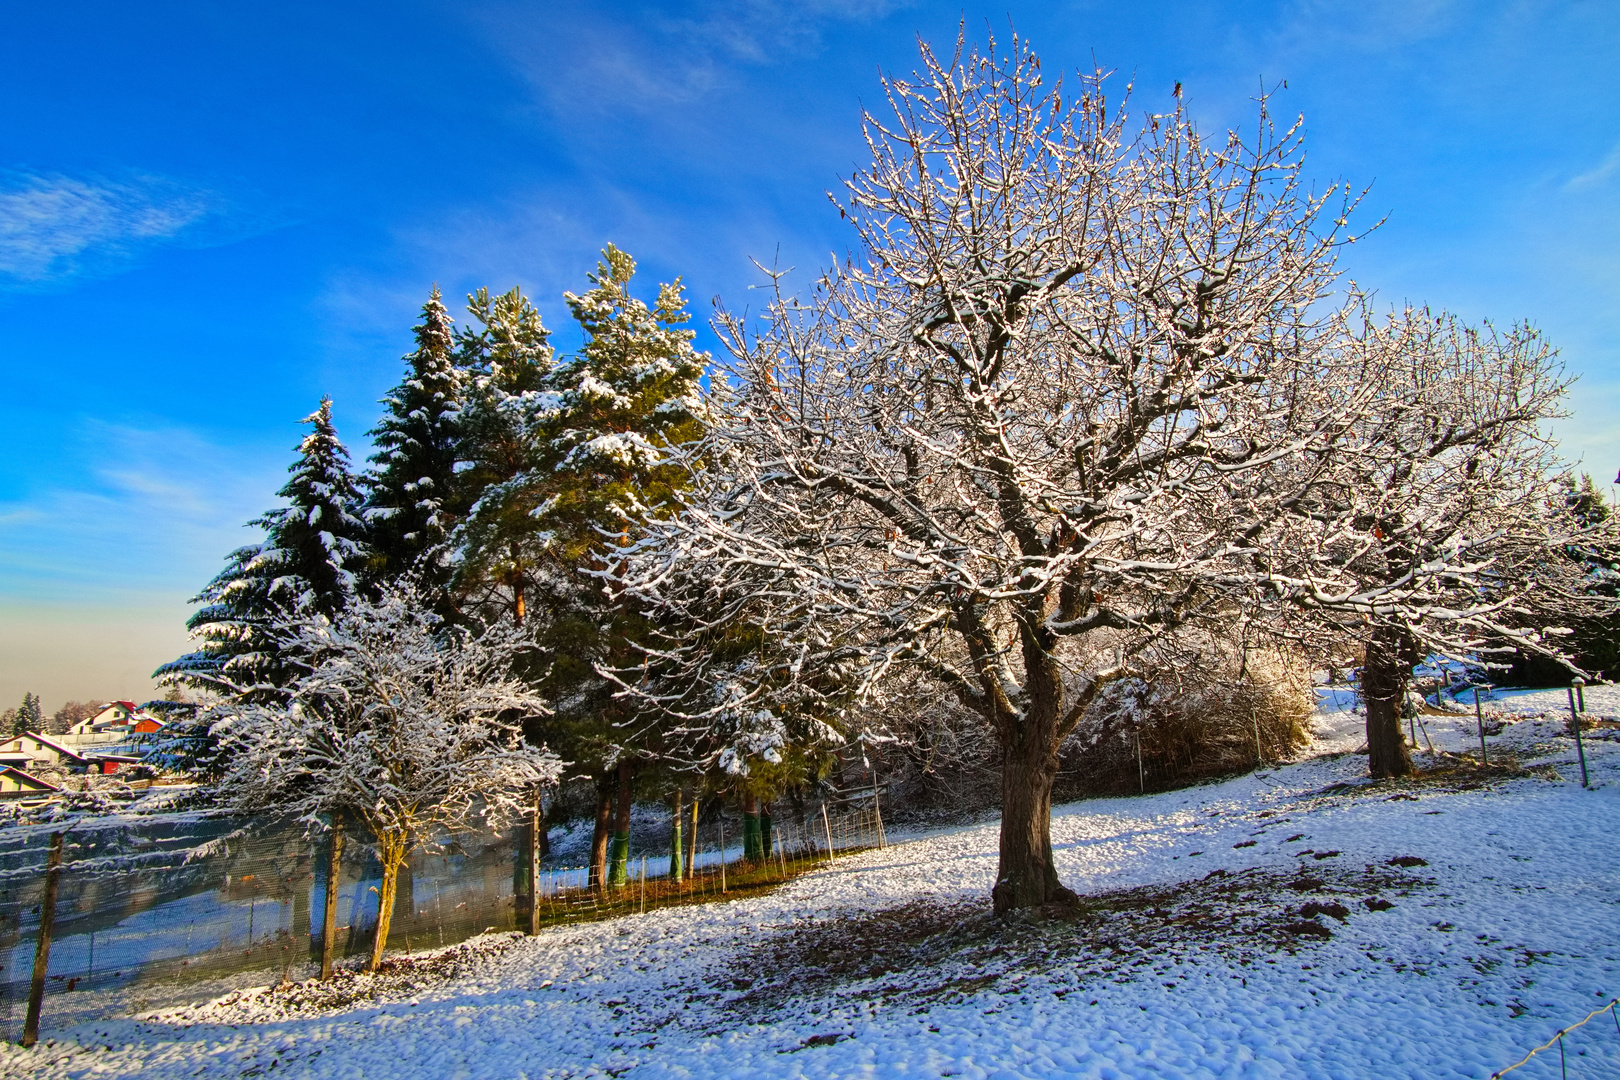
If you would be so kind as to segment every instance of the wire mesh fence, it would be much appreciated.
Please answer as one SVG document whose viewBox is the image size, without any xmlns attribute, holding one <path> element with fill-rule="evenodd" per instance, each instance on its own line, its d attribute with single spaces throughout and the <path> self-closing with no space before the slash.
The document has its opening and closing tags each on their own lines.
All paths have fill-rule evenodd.
<svg viewBox="0 0 1620 1080">
<path fill-rule="evenodd" d="M 128 1015 L 217 996 L 244 986 L 311 977 L 318 972 L 327 842 L 286 821 L 246 821 L 203 813 L 89 819 L 65 831 L 54 932 L 46 975 L 45 1030 L 103 1016 Z M 812 807 L 791 820 L 770 822 L 766 850 L 744 860 L 742 828 L 736 815 L 718 815 L 687 835 L 680 873 L 672 873 L 668 841 L 632 852 L 625 884 L 592 888 L 589 867 L 556 857 L 543 862 L 539 876 L 539 923 L 547 925 L 611 917 L 662 906 L 693 904 L 763 891 L 826 862 L 827 857 L 885 843 L 878 800 L 869 794 Z M 530 902 L 523 836 L 509 831 L 463 834 L 417 852 L 402 871 L 388 941 L 390 952 L 404 954 L 453 944 L 482 932 L 527 927 Z M 0 831 L 0 1037 L 14 1042 L 21 1035 L 40 922 L 46 858 L 53 826 L 17 826 Z M 346 846 L 337 882 L 336 953 L 356 960 L 368 952 L 375 936 L 381 866 L 361 845 Z"/>
</svg>

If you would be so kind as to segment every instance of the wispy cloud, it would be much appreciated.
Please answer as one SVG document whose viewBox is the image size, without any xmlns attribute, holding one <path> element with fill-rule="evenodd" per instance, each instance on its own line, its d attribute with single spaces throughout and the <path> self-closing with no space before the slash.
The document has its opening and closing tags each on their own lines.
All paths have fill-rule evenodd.
<svg viewBox="0 0 1620 1080">
<path fill-rule="evenodd" d="M 1571 178 L 1563 185 L 1566 191 L 1576 191 L 1597 187 L 1620 173 L 1620 143 L 1616 143 L 1600 163 L 1594 167 Z"/>
<path fill-rule="evenodd" d="M 89 457 L 87 474 L 0 505 L 0 600 L 47 599 L 74 600 L 132 593 L 166 592 L 178 598 L 190 595 L 217 571 L 226 552 L 255 538 L 244 522 L 276 504 L 274 493 L 284 480 L 284 466 L 262 448 L 222 446 L 184 428 L 145 429 L 88 420 L 64 447 L 65 454 Z"/>
<path fill-rule="evenodd" d="M 548 5 L 543 11 L 523 5 L 488 8 L 482 18 L 492 43 L 532 82 L 551 110 L 564 118 L 632 112 L 651 113 L 694 101 L 731 86 L 739 80 L 738 66 L 762 66 L 818 54 L 824 47 L 824 30 L 837 23 L 874 21 L 913 4 L 911 0 L 746 0 L 738 2 L 701 1 L 676 11 L 660 6 L 618 8 L 614 14 L 582 7 L 571 11 Z M 555 46 L 559 36 L 569 40 L 566 49 Z"/>
<path fill-rule="evenodd" d="M 209 193 L 162 177 L 136 175 L 123 180 L 8 171 L 0 172 L 0 288 L 35 288 L 85 276 L 93 276 L 117 270 L 151 247 L 175 240 L 221 209 L 218 199 Z"/>
</svg>

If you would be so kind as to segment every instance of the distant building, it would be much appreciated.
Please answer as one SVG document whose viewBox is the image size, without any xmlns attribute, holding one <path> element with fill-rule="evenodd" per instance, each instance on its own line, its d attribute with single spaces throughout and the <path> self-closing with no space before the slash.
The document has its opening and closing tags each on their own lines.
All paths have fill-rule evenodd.
<svg viewBox="0 0 1620 1080">
<path fill-rule="evenodd" d="M 66 734 L 57 737 L 63 745 L 76 747 L 99 746 L 128 742 L 133 736 L 157 732 L 165 723 L 157 717 L 137 707 L 133 701 L 120 700 L 107 703 L 97 714 L 72 726 Z"/>
<path fill-rule="evenodd" d="M 34 732 L 25 732 L 0 743 L 0 765 L 33 773 L 45 772 L 72 772 L 101 771 L 99 766 L 94 767 L 91 758 L 49 736 Z"/>
<path fill-rule="evenodd" d="M 33 796 L 49 796 L 61 792 L 60 786 L 35 776 L 24 770 L 10 765 L 0 765 L 0 800 L 27 798 Z"/>
</svg>

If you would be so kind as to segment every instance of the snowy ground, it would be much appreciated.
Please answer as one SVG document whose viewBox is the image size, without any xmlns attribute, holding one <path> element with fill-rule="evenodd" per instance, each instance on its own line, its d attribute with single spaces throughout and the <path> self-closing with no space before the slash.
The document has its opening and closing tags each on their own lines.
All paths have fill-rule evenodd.
<svg viewBox="0 0 1620 1080">
<path fill-rule="evenodd" d="M 1510 696 L 1491 705 L 1493 761 L 1515 755 L 1537 775 L 1483 781 L 1461 774 L 1409 783 L 1367 784 L 1360 755 L 1322 756 L 1227 782 L 1158 796 L 1086 801 L 1058 809 L 1052 829 L 1063 880 L 1089 899 L 1079 917 L 1006 925 L 988 919 L 986 898 L 995 868 L 996 826 L 959 827 L 849 859 L 765 897 L 556 929 L 533 939 L 486 937 L 434 969 L 385 978 L 357 1002 L 319 1004 L 317 991 L 238 996 L 185 1011 L 50 1031 L 51 1046 L 0 1049 L 0 1073 L 9 1076 L 215 1076 L 448 1077 L 1485 1077 L 1620 992 L 1620 945 L 1612 929 L 1620 900 L 1620 752 L 1609 729 L 1586 738 L 1594 790 L 1580 789 L 1561 691 Z M 1605 1016 L 1569 1038 L 1570 1076 L 1620 1076 L 1620 1036 Z M 1424 717 L 1427 735 L 1441 752 L 1478 748 L 1473 717 Z M 1361 718 L 1324 702 L 1319 748 L 1354 750 Z M 1586 700 L 1594 716 L 1620 716 L 1620 691 L 1594 687 Z M 1559 1076 L 1556 1051 L 1513 1076 Z"/>
</svg>

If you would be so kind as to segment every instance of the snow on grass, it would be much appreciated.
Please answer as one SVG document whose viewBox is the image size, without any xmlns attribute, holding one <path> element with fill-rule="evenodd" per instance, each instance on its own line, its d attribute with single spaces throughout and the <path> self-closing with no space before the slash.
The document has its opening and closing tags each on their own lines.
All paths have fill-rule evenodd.
<svg viewBox="0 0 1620 1080">
<path fill-rule="evenodd" d="M 1613 932 L 1620 875 L 1613 837 L 1620 822 L 1620 748 L 1595 736 L 1586 744 L 1595 790 L 1580 789 L 1556 691 L 1512 696 L 1495 704 L 1504 730 L 1490 740 L 1493 755 L 1537 766 L 1482 775 L 1451 764 L 1427 778 L 1371 784 L 1359 755 L 1322 756 L 1217 784 L 1148 797 L 1090 800 L 1057 809 L 1052 826 L 1061 875 L 1087 902 L 1069 916 L 1003 923 L 987 917 L 998 830 L 994 824 L 955 828 L 842 860 L 765 896 L 549 930 L 534 940 L 499 934 L 333 987 L 231 995 L 210 1005 L 53 1032 L 38 1050 L 0 1049 L 0 1072 L 44 1077 L 293 1075 L 403 1079 L 469 1077 L 1485 1077 L 1620 992 L 1620 947 Z M 1594 1022 L 1570 1038 L 1571 1076 L 1613 1075 L 1620 1067 L 1620 1035 Z M 1456 753 L 1478 744 L 1471 716 L 1423 718 L 1439 751 Z M 1593 713 L 1620 713 L 1620 693 L 1588 691 Z M 1540 1059 L 1517 1076 L 1558 1075 Z"/>
</svg>

